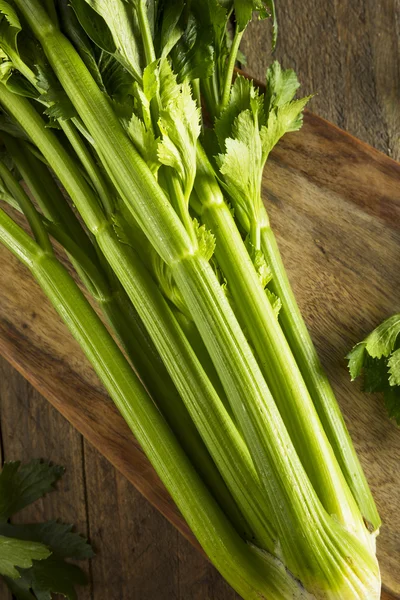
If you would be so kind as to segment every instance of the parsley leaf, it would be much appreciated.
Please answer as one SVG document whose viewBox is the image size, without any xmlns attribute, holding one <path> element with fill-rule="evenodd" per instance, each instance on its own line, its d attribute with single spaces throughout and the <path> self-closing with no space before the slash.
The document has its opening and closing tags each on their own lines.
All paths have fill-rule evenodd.
<svg viewBox="0 0 400 600">
<path fill-rule="evenodd" d="M 87 581 L 85 574 L 80 568 L 73 564 L 64 561 L 55 556 L 50 556 L 47 560 L 35 563 L 29 571 L 24 573 L 25 577 L 30 581 L 30 585 L 34 593 L 37 600 L 51 600 L 53 594 L 60 594 L 71 600 L 77 600 L 77 595 L 75 590 L 75 586 L 85 585 Z"/>
<path fill-rule="evenodd" d="M 389 372 L 390 377 L 389 382 L 391 386 L 400 386 L 400 349 L 396 349 L 390 356 L 388 360 Z"/>
<path fill-rule="evenodd" d="M 0 474 L 0 523 L 5 522 L 14 514 L 52 490 L 54 485 L 64 473 L 64 468 L 37 460 L 34 460 L 29 463 L 21 466 L 19 461 L 5 463 L 3 469 Z"/>
<path fill-rule="evenodd" d="M 72 531 L 72 525 L 52 521 L 36 524 L 21 524 L 15 525 L 7 522 L 10 516 L 54 489 L 54 485 L 64 472 L 64 468 L 36 460 L 22 466 L 19 462 L 5 463 L 0 476 L 0 572 L 15 597 L 19 600 L 51 600 L 53 594 L 60 594 L 71 600 L 76 600 L 75 586 L 86 583 L 85 573 L 77 566 L 64 560 L 67 559 L 81 560 L 93 557 L 93 550 L 85 538 Z"/>
<path fill-rule="evenodd" d="M 10 538 L 0 535 L 0 574 L 13 579 L 20 577 L 20 573 L 15 567 L 26 568 L 32 567 L 34 560 L 40 561 L 49 557 L 51 553 L 43 544 L 35 542 Z"/>
<path fill-rule="evenodd" d="M 13 525 L 8 523 L 0 525 L 0 534 L 8 537 L 26 541 L 39 542 L 51 548 L 53 555 L 59 558 L 72 558 L 76 560 L 83 560 L 94 556 L 93 550 L 87 540 L 79 534 L 72 531 L 73 526 L 53 520 L 44 523 L 32 524 L 19 524 Z"/>
<path fill-rule="evenodd" d="M 366 339 L 355 346 L 347 356 L 349 369 L 352 381 L 362 374 L 364 390 L 368 392 L 383 392 L 385 403 L 389 416 L 395 420 L 400 426 L 400 313 L 387 319 L 369 334 Z"/>
</svg>

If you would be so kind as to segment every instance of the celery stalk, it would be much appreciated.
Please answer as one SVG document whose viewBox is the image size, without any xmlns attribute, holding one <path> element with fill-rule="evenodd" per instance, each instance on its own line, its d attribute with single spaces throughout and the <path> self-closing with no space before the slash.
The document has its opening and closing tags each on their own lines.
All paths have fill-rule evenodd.
<svg viewBox="0 0 400 600">
<path fill-rule="evenodd" d="M 328 439 L 332 447 L 348 485 L 357 503 L 369 529 L 373 531 L 379 530 L 381 521 L 364 473 L 360 464 L 336 399 L 326 374 L 321 364 L 307 328 L 298 306 L 284 267 L 273 231 L 269 226 L 265 226 L 261 228 L 261 247 L 272 271 L 273 275 L 270 287 L 274 293 L 278 295 L 282 302 L 282 307 L 280 313 L 280 321 L 281 325 L 306 384 Z"/>
<path fill-rule="evenodd" d="M 238 231 L 231 213 L 227 206 L 205 155 L 199 146 L 198 157 L 198 172 L 195 187 L 198 198 L 203 206 L 201 218 L 216 236 L 216 255 L 225 275 L 237 309 L 257 352 L 258 362 L 270 388 L 301 461 L 322 503 L 329 514 L 333 514 L 351 531 L 355 532 L 362 539 L 368 539 L 368 535 L 358 509 L 341 471 L 292 354 L 271 306 L 268 298 L 259 282 L 257 275 Z"/>
<path fill-rule="evenodd" d="M 100 248 L 127 292 L 156 347 L 214 461 L 218 466 L 225 481 L 257 541 L 266 548 L 271 548 L 273 544 L 269 517 L 250 457 L 241 437 L 195 356 L 191 347 L 150 276 L 132 249 L 119 241 L 111 224 L 106 221 L 90 188 L 70 157 L 36 112 L 24 98 L 15 96 L 0 85 L 0 101 L 10 112 L 37 145 L 74 201 L 88 227 L 95 237 Z"/>
<path fill-rule="evenodd" d="M 314 597 L 321 599 L 376 598 L 380 587 L 379 570 L 357 508 L 333 454 L 293 357 L 264 294 L 238 233 L 224 215 L 217 233 L 217 257 L 230 282 L 236 305 L 260 360 L 261 368 L 201 246 L 185 227 L 174 209 L 182 201 L 172 186 L 170 201 L 122 127 L 107 97 L 102 93 L 77 53 L 37 0 L 15 0 L 16 4 L 43 47 L 48 60 L 94 143 L 97 153 L 125 205 L 170 271 L 214 364 L 243 437 L 239 434 L 172 313 L 148 272 L 132 249 L 121 244 L 113 227 L 74 164 L 39 119 L 30 113 L 29 105 L 0 88 L 0 100 L 37 145 L 68 191 L 86 224 L 139 314 L 204 441 L 234 498 L 251 528 L 257 544 L 273 552 Z M 205 205 L 210 208 L 214 201 L 213 195 L 204 194 Z M 290 421 L 290 408 L 297 419 L 297 430 Z M 310 452 L 301 447 L 305 439 L 310 445 Z M 232 249 L 224 236 L 230 230 Z M 256 597 L 248 588 L 244 598 Z M 234 271 L 230 257 L 231 252 L 237 265 Z M 118 3 L 118 7 L 124 15 L 128 9 Z M 323 469 L 314 465 L 322 457 Z M 261 329 L 261 340 L 257 341 L 257 327 Z M 240 17 L 246 21 L 249 8 Z"/>
<path fill-rule="evenodd" d="M 62 244 L 73 259 L 86 273 L 92 283 L 91 290 L 106 318 L 116 333 L 131 362 L 189 456 L 218 500 L 225 508 L 227 514 L 239 531 L 251 538 L 252 535 L 243 517 L 232 498 L 201 439 L 152 341 L 149 337 L 137 312 L 131 304 L 125 291 L 118 283 L 114 290 L 102 272 L 100 266 L 92 263 L 75 242 L 59 227 L 50 224 L 46 224 L 48 230 Z M 24 208 L 28 206 L 28 214 L 32 213 L 40 233 L 47 238 L 37 215 L 24 191 L 0 162 L 0 174 L 16 198 Z M 35 179 L 35 175 L 25 164 L 25 171 L 29 181 L 35 181 L 36 193 L 43 198 L 46 192 Z M 248 480 L 242 482 L 243 487 L 248 486 Z M 23 99 L 20 104 L 28 106 Z M 49 141 L 54 136 L 49 132 Z M 132 270 L 128 263 L 127 270 Z"/>
<path fill-rule="evenodd" d="M 0 209 L 0 239 L 30 270 L 82 348 L 128 425 L 143 448 L 192 530 L 215 565 L 238 593 L 248 600 L 259 600 L 263 597 L 284 600 L 289 597 L 300 600 L 311 598 L 272 556 L 255 551 L 242 540 L 233 528 L 201 480 L 166 423 L 102 323 L 73 280 L 55 257 L 42 251 L 38 245 Z"/>
</svg>

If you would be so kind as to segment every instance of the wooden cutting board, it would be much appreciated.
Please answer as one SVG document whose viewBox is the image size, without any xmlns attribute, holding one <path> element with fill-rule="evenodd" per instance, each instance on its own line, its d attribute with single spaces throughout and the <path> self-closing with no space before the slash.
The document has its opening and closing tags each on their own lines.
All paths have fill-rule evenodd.
<svg viewBox="0 0 400 600">
<path fill-rule="evenodd" d="M 382 398 L 361 393 L 358 384 L 350 384 L 344 357 L 350 348 L 382 320 L 400 309 L 400 165 L 315 115 L 307 112 L 302 132 L 286 136 L 271 156 L 263 177 L 263 194 L 297 298 L 335 390 L 346 420 L 374 493 L 383 522 L 378 548 L 386 598 L 400 597 L 400 431 L 386 416 Z M 0 353 L 14 366 L 187 537 L 196 543 L 172 501 L 122 419 L 115 409 L 80 350 L 28 272 L 7 250 L 0 246 Z"/>
</svg>

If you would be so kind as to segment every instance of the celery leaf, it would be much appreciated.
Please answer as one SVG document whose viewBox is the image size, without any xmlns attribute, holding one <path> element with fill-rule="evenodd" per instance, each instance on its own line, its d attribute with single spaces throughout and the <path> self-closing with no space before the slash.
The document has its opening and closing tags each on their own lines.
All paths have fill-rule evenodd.
<svg viewBox="0 0 400 600">
<path fill-rule="evenodd" d="M 53 489 L 54 485 L 64 472 L 64 468 L 39 461 L 35 460 L 23 466 L 18 462 L 5 463 L 0 475 L 0 572 L 15 597 L 21 600 L 51 600 L 53 594 L 58 593 L 71 600 L 77 599 L 75 587 L 86 583 L 85 573 L 77 566 L 69 563 L 64 559 L 84 560 L 93 556 L 93 551 L 85 538 L 72 531 L 72 525 L 52 521 L 36 524 L 12 524 L 7 521 L 9 517 Z"/>
<path fill-rule="evenodd" d="M 356 344 L 353 348 L 348 354 L 346 358 L 348 359 L 348 366 L 350 373 L 352 381 L 357 378 L 360 374 L 364 363 L 365 347 L 365 342 L 361 342 Z"/>
<path fill-rule="evenodd" d="M 193 219 L 193 223 L 196 236 L 198 244 L 198 252 L 205 260 L 210 261 L 214 253 L 216 244 L 215 237 L 211 231 L 207 229 L 205 225 L 200 225 L 197 219 Z"/>
<path fill-rule="evenodd" d="M 137 81 L 141 81 L 142 73 L 142 52 L 136 14 L 133 5 L 122 0 L 70 0 L 79 21 L 86 33 L 98 47 L 113 55 L 132 76 Z"/>
<path fill-rule="evenodd" d="M 70 0 L 71 5 L 81 26 L 88 36 L 94 43 L 97 46 L 103 50 L 113 55 L 115 54 L 117 50 L 113 38 L 112 33 L 101 13 L 93 8 L 90 2 L 88 3 L 84 0 Z"/>
<path fill-rule="evenodd" d="M 20 573 L 16 567 L 25 569 L 33 566 L 33 560 L 39 561 L 49 557 L 51 553 L 49 549 L 43 544 L 28 540 L 23 540 L 11 538 L 0 535 L 0 575 L 16 579 L 20 577 Z"/>
<path fill-rule="evenodd" d="M 400 333 L 400 314 L 396 314 L 383 322 L 366 338 L 366 350 L 371 357 L 380 358 L 383 356 L 387 357 L 394 350 L 397 339 Z"/>
<path fill-rule="evenodd" d="M 191 81 L 198 78 L 205 79 L 212 76 L 214 65 L 214 55 L 208 30 L 203 29 L 194 14 L 190 14 L 184 31 L 171 52 L 171 56 L 178 81 L 181 82 L 186 80 Z"/>
<path fill-rule="evenodd" d="M 144 122 L 135 114 L 133 114 L 128 125 L 128 133 L 134 144 L 137 150 L 145 161 L 152 172 L 156 173 L 160 165 L 158 157 L 158 146 L 159 140 L 155 138 L 153 131 L 147 128 Z"/>
<path fill-rule="evenodd" d="M 391 386 L 400 386 L 400 349 L 396 349 L 390 356 L 388 360 L 389 374 L 389 382 Z"/>
<path fill-rule="evenodd" d="M 174 169 L 179 177 L 185 199 L 189 202 L 189 197 L 192 190 L 196 171 L 196 148 L 197 140 L 200 134 L 200 113 L 196 103 L 192 96 L 189 82 L 178 83 L 167 60 L 163 60 L 160 70 L 160 94 L 161 108 L 159 114 L 158 124 L 161 134 L 161 139 L 158 146 L 158 157 L 161 163 Z"/>
<path fill-rule="evenodd" d="M 37 599 L 50 599 L 52 594 L 59 593 L 72 600 L 76 599 L 75 586 L 86 584 L 86 578 L 82 570 L 77 566 L 65 561 L 65 559 L 82 560 L 93 557 L 93 551 L 85 538 L 72 531 L 72 525 L 65 524 L 54 521 L 44 523 L 24 525 L 13 525 L 7 524 L 0 526 L 0 536 L 4 534 L 21 542 L 27 544 L 37 543 L 44 548 L 48 547 L 46 559 L 39 563 L 23 565 L 18 575 L 22 575 L 22 580 L 28 582 Z"/>
<path fill-rule="evenodd" d="M 363 378 L 363 387 L 366 392 L 380 392 L 384 394 L 385 403 L 390 417 L 395 419 L 400 426 L 400 313 L 387 319 L 369 334 L 365 340 L 355 346 L 347 356 L 349 369 L 352 381 L 361 374 Z"/>
<path fill-rule="evenodd" d="M 274 108 L 285 105 L 293 99 L 300 85 L 296 73 L 291 69 L 282 70 L 280 63 L 278 61 L 274 61 L 274 63 L 268 68 L 266 76 L 266 88 L 265 97 L 266 107 L 268 111 Z"/>
<path fill-rule="evenodd" d="M 262 204 L 260 191 L 263 168 L 270 152 L 282 136 L 288 132 L 298 130 L 302 123 L 302 112 L 310 97 L 297 100 L 292 100 L 299 84 L 292 71 L 283 71 L 276 61 L 267 72 L 267 91 L 265 96 L 255 88 L 253 82 L 239 76 L 232 87 L 228 104 L 215 124 L 215 131 L 221 150 L 216 159 L 222 178 L 222 183 L 229 194 L 237 211 L 243 222 L 253 223 L 259 221 Z"/>
<path fill-rule="evenodd" d="M 269 13 L 267 9 L 267 2 L 263 0 L 233 0 L 234 7 L 237 26 L 241 32 L 245 29 L 252 18 L 254 12 L 258 12 L 260 19 L 265 18 L 269 16 Z M 268 3 L 271 7 L 271 2 Z"/>
<path fill-rule="evenodd" d="M 282 304 L 281 299 L 268 288 L 268 284 L 272 281 L 272 272 L 268 264 L 262 251 L 255 248 L 248 237 L 247 237 L 245 241 L 246 248 L 252 261 L 261 284 L 264 289 L 276 317 L 278 317 Z"/>
<path fill-rule="evenodd" d="M 73 531 L 73 526 L 53 520 L 44 523 L 24 524 L 0 524 L 0 535 L 20 540 L 36 542 L 40 542 L 51 549 L 53 555 L 63 559 L 68 558 L 76 560 L 82 560 L 94 557 L 94 553 L 90 545 L 84 537 Z"/>
<path fill-rule="evenodd" d="M 183 0 L 172 0 L 174 1 L 165 2 L 162 14 L 162 19 L 160 39 L 160 52 L 162 59 L 166 58 L 184 33 L 184 29 L 180 21 L 184 6 Z"/>
<path fill-rule="evenodd" d="M 17 37 L 22 28 L 19 18 L 13 6 L 4 0 L 0 0 L 0 39 L 10 47 L 16 50 L 17 44 Z"/>
<path fill-rule="evenodd" d="M 160 257 L 152 248 L 150 254 L 153 273 L 165 297 L 182 313 L 191 321 L 192 316 L 182 295 L 174 280 L 172 270 Z M 215 247 L 215 236 L 208 230 L 204 224 L 202 225 L 194 218 L 193 224 L 198 244 L 198 252 L 205 260 L 210 261 L 214 253 Z"/>
<path fill-rule="evenodd" d="M 54 489 L 54 485 L 64 473 L 64 469 L 62 467 L 43 462 L 39 460 L 34 460 L 29 463 L 21 466 L 20 462 L 11 462 L 5 463 L 0 474 L 0 523 L 7 521 L 8 518 L 47 493 Z"/>
<path fill-rule="evenodd" d="M 400 386 L 394 386 L 387 389 L 384 394 L 384 398 L 385 404 L 389 417 L 395 420 L 400 427 Z"/>
</svg>

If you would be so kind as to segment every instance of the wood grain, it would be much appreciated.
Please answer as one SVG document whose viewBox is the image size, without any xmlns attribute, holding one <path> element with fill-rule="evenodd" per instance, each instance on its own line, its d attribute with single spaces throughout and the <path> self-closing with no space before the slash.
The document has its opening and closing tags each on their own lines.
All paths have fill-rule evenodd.
<svg viewBox="0 0 400 600">
<path fill-rule="evenodd" d="M 48 495 L 21 511 L 13 518 L 13 522 L 20 523 L 40 522 L 53 519 L 59 519 L 67 523 L 73 523 L 78 531 L 87 536 L 88 532 L 87 526 L 84 470 L 81 458 L 82 446 L 82 437 L 17 371 L 9 373 L 8 364 L 4 359 L 0 359 L 0 418 L 2 425 L 2 442 L 4 449 L 4 459 L 9 460 L 19 460 L 26 462 L 34 458 L 46 458 L 57 464 L 68 466 L 65 474 L 57 485 L 57 492 Z M 91 600 L 90 586 L 80 590 L 79 600 Z M 88 561 L 79 563 L 86 573 L 90 583 L 91 577 Z M 10 596 L 6 588 L 0 587 L 0 599 L 8 600 Z M 27 433 L 34 429 L 36 433 L 35 437 Z"/>
<path fill-rule="evenodd" d="M 399 308 L 400 273 L 397 268 L 400 245 L 400 195 L 395 184 L 400 165 L 308 113 L 302 133 L 289 135 L 272 156 L 263 178 L 263 192 L 295 291 L 323 361 L 329 373 L 376 497 L 384 522 L 378 547 L 385 585 L 393 592 L 400 593 L 399 560 L 400 556 L 399 477 L 397 465 L 400 455 L 400 436 L 396 427 L 386 418 L 381 399 L 364 395 L 350 384 L 343 357 L 354 342 L 362 338 L 374 325 Z M 90 442 L 97 448 L 190 540 L 191 534 L 126 426 L 105 394 L 81 352 L 24 268 L 1 247 L 2 283 L 0 290 L 0 352 L 23 373 Z M 112 543 L 120 543 L 122 530 L 118 523 L 110 523 Z M 111 480 L 107 504 L 119 494 Z M 104 475 L 100 468 L 97 485 L 87 491 L 93 498 Z M 96 520 L 102 528 L 101 514 L 96 514 Z M 104 574 L 99 585 L 104 585 L 108 577 Z M 100 560 L 95 569 L 101 573 Z"/>
<path fill-rule="evenodd" d="M 318 92 L 310 105 L 313 110 L 389 155 L 400 159 L 400 113 L 398 100 L 400 93 L 400 9 L 398 0 L 362 0 L 321 2 L 313 0 L 277 2 L 280 30 L 276 56 L 285 66 L 297 69 L 305 93 Z M 93 564 L 96 569 L 94 587 L 91 594 L 92 600 L 117 600 L 135 594 L 135 598 L 143 600 L 142 587 L 154 572 L 153 565 L 160 567 L 158 551 L 162 552 L 163 560 L 160 576 L 168 593 L 164 595 L 153 586 L 149 600 L 232 600 L 236 597 L 199 553 L 195 552 L 157 513 L 91 445 L 83 440 L 80 447 L 74 444 L 74 451 L 84 465 L 86 486 L 90 494 L 90 510 L 87 515 L 87 528 L 99 554 Z M 336 170 L 345 168 L 342 161 L 338 166 L 336 151 L 350 151 L 350 141 L 347 137 L 343 146 L 337 146 L 330 156 L 333 168 L 320 169 L 320 162 L 315 163 L 313 153 L 316 142 L 311 130 L 312 145 L 303 137 L 306 152 L 295 153 L 299 137 L 290 154 L 284 152 L 280 159 L 286 162 L 287 170 L 299 168 L 316 186 L 328 186 L 334 194 L 339 194 L 343 177 L 336 177 Z M 71 438 L 71 426 L 49 405 L 13 372 L 13 368 L 2 363 L 2 381 L 17 379 L 21 384 L 11 383 L 15 392 L 9 400 L 22 412 L 26 407 L 25 396 L 34 397 L 38 412 L 46 416 L 43 420 L 52 422 L 47 448 L 43 448 L 43 456 L 50 458 L 55 446 Z M 10 423 L 15 434 L 7 437 L 6 457 L 17 457 L 20 446 L 38 447 L 43 430 L 38 428 L 34 419 L 17 421 L 4 410 L 0 410 L 0 453 L 2 452 L 1 428 Z M 243 46 L 248 59 L 249 70 L 261 80 L 270 61 L 268 24 L 258 22 L 252 24 Z M 375 201 L 378 186 L 373 184 L 370 195 L 362 177 L 352 177 L 360 144 L 354 142 L 349 176 L 346 180 L 346 189 L 352 184 L 351 195 L 366 203 L 390 224 L 394 221 L 386 211 L 393 204 L 384 201 L 383 194 Z M 346 347 L 372 327 L 387 310 L 389 303 L 372 311 L 361 310 L 362 321 L 342 342 Z M 82 499 L 79 486 L 80 476 L 73 475 L 68 464 L 69 489 L 78 485 L 75 498 L 70 497 L 77 515 L 87 501 Z M 307 309 L 309 324 L 313 321 L 313 310 L 325 295 L 323 289 L 318 298 L 302 299 L 303 310 Z M 149 546 L 137 569 L 128 569 L 132 547 L 139 555 L 149 542 Z M 381 504 L 398 502 L 398 492 L 391 498 L 394 482 L 382 490 Z M 20 322 L 21 352 L 12 355 L 19 361 L 24 361 L 24 331 Z M 120 514 L 129 514 L 129 527 L 116 529 L 114 521 L 122 522 Z M 107 566 L 115 588 L 106 587 L 102 569 Z M 111 481 L 110 487 L 118 491 L 118 499 L 104 492 L 104 480 Z M 333 372 L 336 361 L 341 363 L 342 354 L 338 351 L 335 358 L 324 357 Z M 390 449 L 396 430 L 390 426 L 389 441 L 385 440 L 385 426 L 382 432 L 382 440 Z M 0 280 L 3 286 L 6 274 L 3 265 L 10 260 L 8 255 L 0 254 L 2 269 Z M 399 555 L 400 543 L 397 537 L 393 542 L 394 557 Z M 363 177 L 369 174 L 368 159 L 363 156 Z M 325 273 L 312 286 L 323 285 L 330 276 Z M 48 505 L 59 502 L 54 493 L 47 498 Z M 296 266 L 290 267 L 294 284 L 298 278 Z M 322 337 L 317 322 L 312 328 L 313 335 Z M 31 300 L 40 304 L 43 298 L 36 292 Z M 143 514 L 151 532 L 150 536 L 142 525 Z M 317 119 L 313 126 L 324 131 L 323 123 Z M 322 139 L 317 154 L 327 152 Z M 327 332 L 332 329 L 332 315 L 326 323 Z M 367 149 L 371 162 L 375 162 L 373 149 Z M 0 583 L 0 599 L 8 599 Z M 380 411 L 380 404 L 374 399 L 374 411 Z M 382 593 L 383 600 L 390 600 L 394 596 Z M 121 537 L 119 542 L 112 538 L 116 531 Z M 398 563 L 393 568 L 394 576 L 399 572 Z M 272 184 L 267 184 L 272 202 Z M 309 283 L 298 281 L 297 289 Z M 33 360 L 31 365 L 37 369 L 39 361 Z M 57 514 L 63 514 L 61 505 L 57 506 Z M 61 328 L 60 343 L 66 338 Z M 18 295 L 19 289 L 15 285 L 13 292 Z M 320 347 L 324 347 L 324 339 L 319 340 Z M 132 538 L 132 528 L 136 528 L 136 535 Z M 354 302 L 360 301 L 360 296 L 354 296 Z M 351 302 L 352 315 L 356 305 Z M 6 325 L 2 332 L 10 332 Z"/>
<path fill-rule="evenodd" d="M 44 500 L 21 512 L 15 520 L 21 522 L 38 522 L 53 518 L 76 524 L 77 530 L 88 535 L 96 553 L 96 558 L 84 567 L 88 575 L 88 586 L 77 591 L 79 600 L 208 600 L 234 600 L 238 597 L 201 553 L 179 534 L 176 530 L 101 453 L 88 443 L 68 421 L 13 368 L 0 357 L 0 422 L 3 426 L 4 459 L 29 461 L 33 457 L 46 458 L 67 466 L 66 472 L 55 493 L 47 495 Z M 8 590 L 0 578 L 0 600 L 12 600 Z"/>
<path fill-rule="evenodd" d="M 395 159 L 400 160 L 400 111 L 399 107 L 400 89 L 400 0 L 333 0 L 326 2 L 315 0 L 287 0 L 276 3 L 279 28 L 278 42 L 273 57 L 271 51 L 270 23 L 255 20 L 251 23 L 241 46 L 247 59 L 247 71 L 262 81 L 268 66 L 275 57 L 284 67 L 295 69 L 305 94 L 316 93 L 310 105 L 313 111 Z"/>
</svg>

